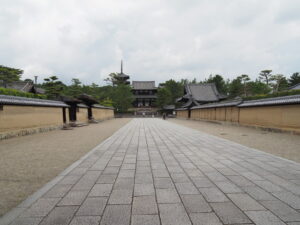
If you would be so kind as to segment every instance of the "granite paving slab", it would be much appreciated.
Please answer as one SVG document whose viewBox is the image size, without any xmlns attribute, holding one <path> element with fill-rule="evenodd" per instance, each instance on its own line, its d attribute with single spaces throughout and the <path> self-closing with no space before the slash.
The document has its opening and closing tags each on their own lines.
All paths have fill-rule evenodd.
<svg viewBox="0 0 300 225">
<path fill-rule="evenodd" d="M 185 225 L 194 224 L 217 225 L 224 224 L 293 225 L 300 224 L 300 164 L 198 131 L 159 119 L 151 118 L 140 118 L 131 121 L 77 162 L 72 165 L 52 181 L 16 208 L 0 219 L 0 225 L 77 225 L 81 224 L 94 225 Z"/>
</svg>

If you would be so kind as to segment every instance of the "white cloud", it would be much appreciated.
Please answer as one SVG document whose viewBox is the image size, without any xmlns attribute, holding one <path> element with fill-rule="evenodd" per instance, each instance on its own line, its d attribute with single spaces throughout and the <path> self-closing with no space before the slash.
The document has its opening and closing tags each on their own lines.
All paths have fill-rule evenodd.
<svg viewBox="0 0 300 225">
<path fill-rule="evenodd" d="M 167 79 L 195 78 L 203 79 L 210 74 L 220 73 L 227 78 L 232 78 L 243 73 L 249 74 L 252 78 L 256 77 L 260 70 L 268 68 L 273 69 L 275 73 L 282 73 L 288 75 L 299 70 L 300 50 L 299 44 L 300 38 L 300 17 L 299 12 L 300 2 L 296 0 L 192 0 L 188 1 L 174 0 L 113 0 L 109 1 L 101 0 L 82 1 L 78 0 L 51 0 L 46 1 L 32 0 L 2 0 L 0 8 L 0 64 L 24 69 L 26 78 L 38 75 L 40 79 L 53 74 L 58 75 L 64 82 L 68 82 L 74 77 L 80 78 L 84 83 L 103 83 L 103 79 L 111 72 L 119 71 L 119 63 L 122 57 L 125 65 L 125 72 L 130 75 L 132 80 L 154 80 L 161 82 Z"/>
</svg>

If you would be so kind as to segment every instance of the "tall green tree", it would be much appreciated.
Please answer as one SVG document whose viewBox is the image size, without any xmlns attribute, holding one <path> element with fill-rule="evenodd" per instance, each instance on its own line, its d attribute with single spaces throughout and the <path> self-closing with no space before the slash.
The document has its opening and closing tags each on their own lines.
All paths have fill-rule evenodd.
<svg viewBox="0 0 300 225">
<path fill-rule="evenodd" d="M 288 80 L 288 82 L 289 86 L 293 86 L 300 83 L 300 73 L 298 72 L 295 73 L 294 72 Z"/>
<path fill-rule="evenodd" d="M 104 81 L 108 82 L 109 85 L 114 85 L 112 86 L 117 85 L 119 84 L 118 76 L 118 73 L 110 73 L 107 78 L 104 79 Z"/>
<path fill-rule="evenodd" d="M 270 93 L 271 89 L 269 86 L 257 79 L 255 81 L 251 81 L 248 83 L 249 91 L 250 94 L 248 95 L 259 95 L 266 94 Z"/>
<path fill-rule="evenodd" d="M 56 99 L 60 96 L 61 96 L 63 92 L 65 87 L 67 87 L 60 81 L 59 81 L 57 76 L 50 76 L 49 78 L 45 78 L 44 81 L 45 81 L 42 85 L 42 87 L 46 90 L 46 94 L 49 99 Z"/>
<path fill-rule="evenodd" d="M 164 89 L 165 87 L 168 91 L 170 95 L 170 104 L 174 104 L 176 103 L 176 99 L 182 96 L 184 91 L 184 87 L 181 82 L 178 82 L 172 79 L 170 79 L 164 83 Z"/>
<path fill-rule="evenodd" d="M 169 89 L 168 89 L 164 87 L 165 88 L 159 88 L 157 92 L 157 96 L 156 105 L 161 108 L 165 105 L 168 105 L 175 104 L 174 100 L 172 100 L 172 95 Z"/>
<path fill-rule="evenodd" d="M 288 88 L 288 82 L 284 75 L 280 74 L 275 74 L 277 75 L 272 75 L 270 79 L 271 82 L 270 85 L 273 89 L 273 93 L 274 91 L 275 93 L 286 89 Z"/>
<path fill-rule="evenodd" d="M 215 83 L 216 87 L 219 92 L 219 93 L 226 94 L 227 94 L 228 88 L 224 79 L 221 75 L 215 74 L 217 75 L 210 75 L 208 79 L 204 82 L 209 83 Z"/>
<path fill-rule="evenodd" d="M 239 77 L 238 77 L 234 79 L 230 82 L 229 87 L 229 97 L 234 98 L 232 97 L 242 96 L 244 92 L 244 90 L 241 78 Z"/>
<path fill-rule="evenodd" d="M 262 70 L 259 75 L 259 78 L 264 81 L 267 85 L 269 85 L 270 77 L 271 79 L 272 73 L 271 75 L 272 70 Z"/>
<path fill-rule="evenodd" d="M 64 92 L 65 95 L 73 97 L 78 97 L 79 95 L 84 93 L 82 84 L 80 80 L 76 78 L 73 78 L 71 81 L 71 85 L 66 88 Z M 87 94 L 90 94 L 88 93 L 84 92 Z"/>
<path fill-rule="evenodd" d="M 23 70 L 7 67 L 0 65 L 0 81 L 4 82 L 5 83 L 10 83 L 15 81 L 19 81 L 23 73 Z"/>
<path fill-rule="evenodd" d="M 159 84 L 160 88 L 158 90 L 156 104 L 157 102 L 157 106 L 162 107 L 165 105 L 178 105 L 178 103 L 176 101 L 176 99 L 182 96 L 184 92 L 184 87 L 188 82 L 188 80 L 183 80 L 183 79 L 180 81 L 179 82 L 172 79 L 168 80 L 164 83 Z"/>
<path fill-rule="evenodd" d="M 130 85 L 120 84 L 118 86 L 114 86 L 112 90 L 112 94 L 111 99 L 112 99 L 114 108 L 119 112 L 127 112 L 130 107 L 132 106 L 133 96 Z"/>
<path fill-rule="evenodd" d="M 243 94 L 244 96 L 248 96 L 249 92 L 248 94 L 249 88 L 248 84 L 250 80 L 250 79 L 248 75 L 247 74 L 243 74 L 240 76 L 239 77 L 243 86 Z"/>
</svg>

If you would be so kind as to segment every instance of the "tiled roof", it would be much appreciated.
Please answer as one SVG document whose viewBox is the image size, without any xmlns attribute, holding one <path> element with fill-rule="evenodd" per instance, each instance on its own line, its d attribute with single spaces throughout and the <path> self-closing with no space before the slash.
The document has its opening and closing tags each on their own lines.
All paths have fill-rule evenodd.
<svg viewBox="0 0 300 225">
<path fill-rule="evenodd" d="M 99 104 L 95 104 L 91 107 L 95 108 L 108 109 L 114 109 L 114 107 L 112 107 L 104 106 Z"/>
<path fill-rule="evenodd" d="M 132 81 L 132 85 L 133 89 L 140 90 L 147 90 L 156 89 L 155 85 L 155 81 Z"/>
<path fill-rule="evenodd" d="M 45 89 L 36 87 L 34 87 L 36 93 L 39 94 L 45 94 L 46 93 Z"/>
<path fill-rule="evenodd" d="M 89 95 L 85 94 L 80 94 L 82 95 L 78 96 L 78 99 L 82 101 L 86 104 L 88 105 L 92 104 L 96 104 L 98 103 L 97 99 L 96 99 L 93 97 Z"/>
<path fill-rule="evenodd" d="M 33 83 L 31 82 L 19 81 L 15 81 L 17 82 L 14 82 L 6 84 L 6 88 L 14 89 L 17 90 L 25 92 L 29 92 L 33 87 Z"/>
<path fill-rule="evenodd" d="M 184 111 L 189 109 L 186 108 L 179 108 L 175 109 L 175 111 Z"/>
<path fill-rule="evenodd" d="M 165 105 L 164 104 L 163 109 L 168 110 L 174 110 L 175 109 L 175 105 Z"/>
<path fill-rule="evenodd" d="M 288 89 L 292 90 L 300 90 L 300 83 L 299 83 L 295 85 L 294 85 Z"/>
<path fill-rule="evenodd" d="M 0 104 L 3 105 L 21 105 L 36 106 L 40 106 L 59 107 L 69 107 L 68 105 L 61 101 L 57 101 L 40 99 L 31 98 L 21 97 L 14 96 L 0 95 Z"/>
<path fill-rule="evenodd" d="M 67 104 L 71 104 L 69 105 L 73 104 L 77 104 L 82 103 L 82 101 L 76 98 L 71 97 L 67 96 L 60 96 L 59 95 L 58 100 L 60 100 L 66 103 Z"/>
<path fill-rule="evenodd" d="M 211 108 L 226 107 L 235 106 L 239 105 L 242 101 L 242 99 L 236 99 L 238 100 L 223 101 L 215 103 L 204 104 L 199 106 L 192 107 L 192 109 L 196 109 Z"/>
<path fill-rule="evenodd" d="M 206 102 L 219 101 L 220 99 L 220 95 L 218 92 L 214 83 L 208 83 L 206 84 L 189 84 L 186 86 L 187 94 L 190 94 L 194 100 L 201 102 Z M 186 97 L 185 95 L 184 97 Z"/>
<path fill-rule="evenodd" d="M 237 106 L 239 107 L 248 107 L 259 106 L 276 105 L 295 104 L 300 104 L 300 95 L 293 95 L 291 96 L 287 96 L 271 98 L 268 98 L 256 100 L 245 101 L 241 104 Z"/>
<path fill-rule="evenodd" d="M 120 78 L 124 78 L 129 79 L 130 77 L 130 76 L 125 74 L 122 72 L 123 73 L 118 73 L 118 77 Z"/>
<path fill-rule="evenodd" d="M 193 105 L 197 105 L 195 106 L 201 105 L 199 103 L 191 98 L 190 99 L 180 107 L 184 108 L 188 108 L 192 106 Z"/>
</svg>

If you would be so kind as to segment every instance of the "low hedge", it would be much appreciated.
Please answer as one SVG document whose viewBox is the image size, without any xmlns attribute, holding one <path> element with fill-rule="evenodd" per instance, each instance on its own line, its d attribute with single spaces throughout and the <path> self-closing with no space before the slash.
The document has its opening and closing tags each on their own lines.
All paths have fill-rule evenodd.
<svg viewBox="0 0 300 225">
<path fill-rule="evenodd" d="M 6 95 L 15 96 L 31 98 L 46 99 L 47 99 L 47 96 L 45 95 L 40 94 L 36 94 L 24 92 L 19 91 L 14 89 L 4 88 L 0 88 L 0 95 Z"/>
<path fill-rule="evenodd" d="M 268 98 L 280 97 L 285 96 L 296 95 L 300 94 L 300 90 L 290 90 L 288 91 L 284 91 L 270 94 L 258 95 L 253 96 L 243 97 L 243 100 L 255 100 L 259 99 Z"/>
</svg>

